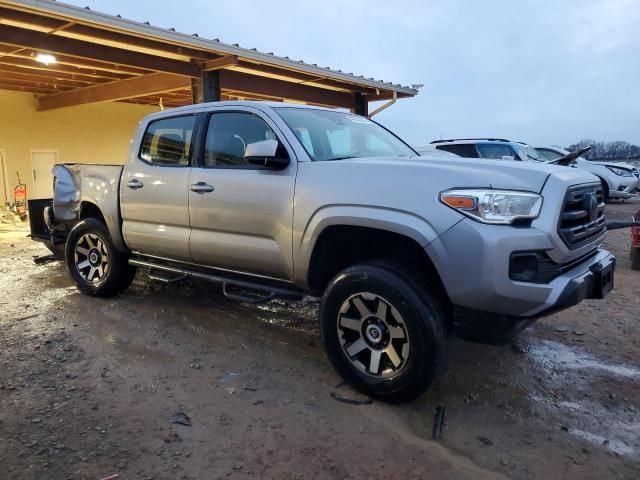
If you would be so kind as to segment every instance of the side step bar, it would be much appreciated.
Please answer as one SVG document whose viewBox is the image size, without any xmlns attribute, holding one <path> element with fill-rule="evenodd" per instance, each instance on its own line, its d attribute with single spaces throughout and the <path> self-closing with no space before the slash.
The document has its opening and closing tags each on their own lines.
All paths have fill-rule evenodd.
<svg viewBox="0 0 640 480">
<path fill-rule="evenodd" d="M 270 300 L 276 297 L 281 297 L 294 300 L 302 299 L 304 295 L 301 291 L 283 286 L 273 285 L 259 282 L 243 278 L 235 278 L 231 276 L 227 276 L 222 273 L 212 273 L 186 268 L 181 266 L 173 265 L 136 258 L 130 258 L 128 264 L 138 267 L 149 268 L 150 272 L 154 270 L 170 273 L 177 275 L 175 278 L 168 278 L 155 274 L 149 274 L 151 279 L 162 281 L 166 283 L 172 283 L 190 277 L 222 284 L 224 293 L 228 298 L 239 301 L 251 303 L 259 303 Z M 256 298 L 232 293 L 227 291 L 227 286 L 231 286 L 254 291 L 265 292 L 266 296 Z"/>
</svg>

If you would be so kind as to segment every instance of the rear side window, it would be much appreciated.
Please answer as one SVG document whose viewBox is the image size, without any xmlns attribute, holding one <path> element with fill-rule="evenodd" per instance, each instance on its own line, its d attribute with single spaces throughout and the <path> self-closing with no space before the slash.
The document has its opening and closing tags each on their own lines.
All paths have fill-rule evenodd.
<svg viewBox="0 0 640 480">
<path fill-rule="evenodd" d="M 478 144 L 476 145 L 480 158 L 493 159 L 497 159 L 501 160 L 503 156 L 511 156 L 518 159 L 516 154 L 512 148 L 508 145 L 500 144 Z"/>
<path fill-rule="evenodd" d="M 461 157 L 468 158 L 477 158 L 478 156 L 474 144 L 446 144 L 444 145 L 437 145 L 436 147 L 437 149 L 447 151 L 455 154 Z"/>
<path fill-rule="evenodd" d="M 195 124 L 196 117 L 192 114 L 187 116 L 173 117 L 154 121 L 149 124 L 144 135 L 140 151 L 140 158 L 145 161 L 153 165 L 178 167 L 191 165 L 191 141 Z"/>
</svg>

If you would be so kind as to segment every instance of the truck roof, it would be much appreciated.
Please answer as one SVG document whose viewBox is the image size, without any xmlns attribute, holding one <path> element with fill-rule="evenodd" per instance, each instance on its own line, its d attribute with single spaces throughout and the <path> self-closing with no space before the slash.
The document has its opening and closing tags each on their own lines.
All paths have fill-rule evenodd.
<svg viewBox="0 0 640 480">
<path fill-rule="evenodd" d="M 338 109 L 294 103 L 271 101 L 237 100 L 236 101 L 231 100 L 225 101 L 202 103 L 173 108 L 153 113 L 146 117 L 166 116 L 196 111 L 209 106 L 222 106 L 231 107 L 235 106 L 252 107 L 263 111 L 274 108 L 290 107 L 293 108 L 334 111 Z"/>
</svg>

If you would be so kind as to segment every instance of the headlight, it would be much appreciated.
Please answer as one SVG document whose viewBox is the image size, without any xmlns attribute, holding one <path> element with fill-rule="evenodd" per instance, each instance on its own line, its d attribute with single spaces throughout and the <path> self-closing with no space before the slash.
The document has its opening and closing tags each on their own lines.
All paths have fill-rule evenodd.
<svg viewBox="0 0 640 480">
<path fill-rule="evenodd" d="M 518 220 L 534 219 L 538 217 L 542 206 L 543 200 L 542 196 L 534 193 L 504 190 L 476 190 L 458 189 L 440 192 L 440 201 L 446 205 L 480 222 L 492 224 L 511 224 Z"/>
<path fill-rule="evenodd" d="M 627 170 L 620 168 L 607 166 L 608 169 L 615 174 L 619 176 L 626 177 L 632 177 L 633 175 L 632 173 Z"/>
</svg>

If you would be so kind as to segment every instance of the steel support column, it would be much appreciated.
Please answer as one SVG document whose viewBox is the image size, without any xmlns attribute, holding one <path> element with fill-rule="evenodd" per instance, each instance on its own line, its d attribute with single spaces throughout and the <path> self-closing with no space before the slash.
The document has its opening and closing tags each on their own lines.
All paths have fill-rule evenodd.
<svg viewBox="0 0 640 480">
<path fill-rule="evenodd" d="M 354 107 L 353 112 L 359 115 L 366 116 L 368 115 L 368 102 L 366 96 L 360 92 L 356 92 L 355 95 Z"/>
<path fill-rule="evenodd" d="M 219 70 L 214 70 L 212 71 L 205 71 L 201 73 L 201 77 L 198 79 L 192 79 L 191 87 L 192 93 L 192 104 L 220 101 L 220 79 Z"/>
</svg>

